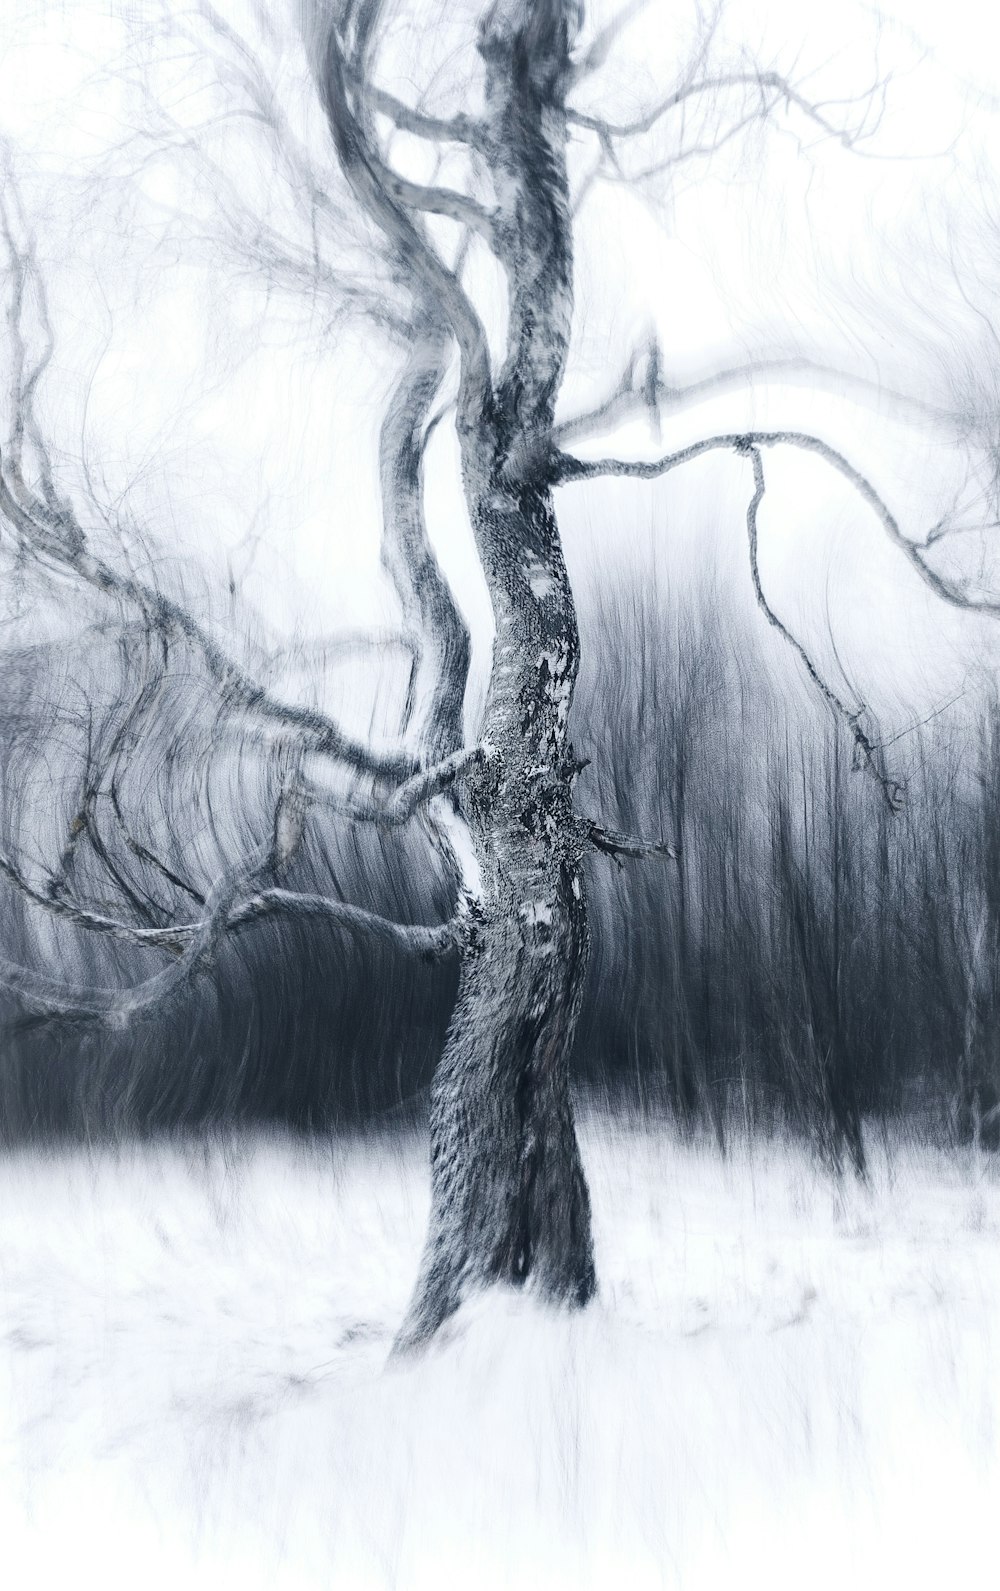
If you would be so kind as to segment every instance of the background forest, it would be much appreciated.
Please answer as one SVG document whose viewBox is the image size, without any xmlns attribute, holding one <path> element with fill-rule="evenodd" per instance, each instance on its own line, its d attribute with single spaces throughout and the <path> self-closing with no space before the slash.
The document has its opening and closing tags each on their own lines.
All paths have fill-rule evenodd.
<svg viewBox="0 0 1000 1591">
<path fill-rule="evenodd" d="M 766 624 L 734 594 L 743 570 L 671 576 L 669 560 L 655 551 L 645 572 L 612 565 L 580 591 L 586 663 L 576 708 L 575 743 L 591 764 L 582 777 L 620 828 L 680 841 L 679 862 L 591 861 L 595 948 L 574 1065 L 578 1084 L 601 1097 L 672 1114 L 683 1126 L 709 1125 L 723 1146 L 732 1127 L 790 1128 L 813 1139 L 830 1159 L 864 1161 L 860 1127 L 907 1119 L 943 1142 L 997 1142 L 1000 990 L 1000 722 L 991 690 L 971 673 L 969 689 L 924 719 L 905 720 L 885 752 L 902 785 L 899 811 L 852 764 L 851 736 L 802 689 L 788 690 L 785 654 L 770 647 Z M 199 985 L 165 1019 L 118 1034 L 33 1022 L 8 998 L 1 1120 L 10 1138 L 256 1122 L 317 1129 L 418 1115 L 453 1000 L 452 974 L 339 935 L 336 978 L 328 976 L 328 931 L 292 921 L 227 945 L 219 986 Z M 2 782 L 10 831 L 43 800 L 51 737 L 83 732 L 78 715 L 59 722 L 66 679 L 87 668 L 106 684 L 117 660 L 88 641 L 85 657 L 54 643 L 8 659 L 8 679 L 24 686 L 6 699 Z M 308 848 L 296 865 L 296 886 L 308 890 L 332 876 L 342 896 L 403 921 L 422 921 L 443 908 L 431 861 L 413 840 L 333 822 L 322 851 Z M 197 680 L 181 679 L 161 726 L 163 767 L 197 731 Z M 13 891 L 4 906 L 14 960 L 38 954 L 30 910 Z M 85 940 L 96 982 L 107 976 L 107 949 Z"/>
</svg>

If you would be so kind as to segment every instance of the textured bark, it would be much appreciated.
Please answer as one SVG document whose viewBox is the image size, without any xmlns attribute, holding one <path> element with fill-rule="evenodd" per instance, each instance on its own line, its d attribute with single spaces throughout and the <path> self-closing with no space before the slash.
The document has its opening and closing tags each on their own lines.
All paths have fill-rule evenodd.
<svg viewBox="0 0 1000 1591">
<path fill-rule="evenodd" d="M 407 1346 L 429 1335 L 473 1287 L 500 1281 L 519 1286 L 529 1280 L 541 1296 L 561 1303 L 584 1304 L 595 1291 L 589 1199 L 573 1126 L 568 1065 L 589 951 L 586 899 L 579 864 L 583 843 L 570 798 L 574 765 L 565 727 L 580 655 L 573 605 L 548 503 L 540 500 L 540 519 L 551 528 L 548 560 L 533 564 L 534 593 L 527 581 L 515 604 L 499 600 L 494 672 L 483 727 L 488 756 L 467 782 L 463 807 L 482 876 L 479 892 L 466 903 L 459 995 L 433 1086 L 431 1116 L 432 1214 L 420 1275 L 400 1343 Z"/>
<path fill-rule="evenodd" d="M 481 736 L 487 754 L 466 780 L 462 807 L 481 875 L 476 892 L 467 897 L 460 986 L 445 1049 L 433 1083 L 431 1117 L 432 1215 L 421 1270 L 399 1346 L 424 1340 L 477 1285 L 530 1283 L 541 1297 L 582 1306 L 595 1292 L 589 1198 L 573 1125 L 568 1066 L 589 951 L 586 899 L 579 864 L 585 841 L 571 802 L 576 765 L 566 732 L 579 663 L 579 632 L 547 478 L 548 438 L 567 353 L 572 305 L 572 246 L 568 199 L 564 94 L 577 11 L 556 0 L 527 7 L 518 0 L 498 0 L 484 20 L 479 43 L 486 70 L 487 141 L 494 152 L 496 250 L 508 282 L 508 335 L 505 362 L 485 402 L 465 401 L 458 415 L 466 495 L 495 618 L 493 665 Z"/>
<path fill-rule="evenodd" d="M 572 1119 L 568 1067 L 588 955 L 587 913 L 579 862 L 591 832 L 572 812 L 575 763 L 566 728 L 580 659 L 577 623 L 552 503 L 552 424 L 567 357 L 573 302 L 573 257 L 567 169 L 568 122 L 565 102 L 581 11 L 574 0 L 493 0 L 479 27 L 485 112 L 464 130 L 492 186 L 492 210 L 461 194 L 400 181 L 379 146 L 375 111 L 387 112 L 373 81 L 382 0 L 345 0 L 338 27 L 318 26 L 311 43 L 318 86 L 341 168 L 413 294 L 412 349 L 382 432 L 384 557 L 405 605 L 435 642 L 427 650 L 440 672 L 421 751 L 432 760 L 455 751 L 468 657 L 446 589 L 427 557 L 420 475 L 423 427 L 444 372 L 445 334 L 459 355 L 455 418 L 467 508 L 495 618 L 493 665 L 480 735 L 481 755 L 469 762 L 450 797 L 461 836 L 439 806 L 436 838 L 459 877 L 460 986 L 444 1052 L 434 1080 L 431 1111 L 432 1213 L 423 1264 L 398 1347 L 410 1346 L 428 1337 L 476 1285 L 530 1282 L 545 1298 L 582 1305 L 595 1291 L 589 1201 Z M 444 262 L 425 225 L 426 214 L 449 216 L 489 245 L 506 279 L 508 320 L 505 356 L 494 372 L 483 325 L 456 272 Z"/>
</svg>

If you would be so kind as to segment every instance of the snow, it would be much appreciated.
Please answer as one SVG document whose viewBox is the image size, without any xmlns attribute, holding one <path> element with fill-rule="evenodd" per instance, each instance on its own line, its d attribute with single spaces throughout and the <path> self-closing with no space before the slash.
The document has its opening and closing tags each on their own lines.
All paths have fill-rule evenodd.
<svg viewBox="0 0 1000 1591">
<path fill-rule="evenodd" d="M 423 1359 L 385 1366 L 415 1272 L 427 1203 L 425 1146 L 412 1136 L 314 1142 L 253 1138 L 10 1155 L 0 1165 L 0 1520 L 5 1584 L 149 1588 L 592 1587 L 919 1587 L 994 1578 L 999 1492 L 1000 1171 L 987 1159 L 901 1144 L 874 1154 L 871 1186 L 832 1181 L 797 1147 L 763 1142 L 722 1159 L 709 1143 L 681 1144 L 669 1130 L 592 1115 L 583 1126 L 602 1285 L 599 1304 L 578 1317 L 541 1311 L 527 1295 L 499 1294 L 469 1306 Z"/>
<path fill-rule="evenodd" d="M 557 582 L 543 564 L 535 560 L 524 566 L 524 573 L 535 600 L 542 601 L 548 600 L 558 589 Z"/>
</svg>

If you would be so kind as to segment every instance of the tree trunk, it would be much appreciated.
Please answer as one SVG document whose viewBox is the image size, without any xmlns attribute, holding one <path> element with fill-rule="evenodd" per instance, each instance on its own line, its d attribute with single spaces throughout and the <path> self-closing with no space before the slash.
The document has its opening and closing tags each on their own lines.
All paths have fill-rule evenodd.
<svg viewBox="0 0 1000 1591">
<path fill-rule="evenodd" d="M 476 380 L 474 361 L 460 384 L 457 422 L 466 499 L 495 618 L 493 665 L 481 737 L 486 753 L 466 785 L 463 808 L 480 874 L 478 891 L 467 898 L 460 990 L 431 1097 L 432 1211 L 423 1261 L 399 1347 L 425 1339 L 478 1285 L 530 1283 L 540 1296 L 559 1303 L 584 1305 L 596 1290 L 588 1195 L 572 1120 L 568 1064 L 580 1006 L 590 940 L 580 862 L 585 840 L 571 803 L 576 766 L 566 733 L 579 662 L 577 622 L 553 508 L 548 472 L 551 425 L 567 358 L 573 299 L 565 98 L 580 12 L 569 0 L 494 0 L 481 21 L 478 47 L 485 67 L 485 115 L 495 195 L 491 242 L 507 282 L 507 352 L 495 383 Z"/>
<path fill-rule="evenodd" d="M 568 1067 L 589 951 L 586 899 L 579 865 L 584 843 L 570 800 L 576 765 L 567 738 L 567 719 L 578 668 L 579 645 L 573 605 L 548 494 L 533 493 L 527 510 L 493 493 L 480 545 L 515 545 L 525 551 L 493 588 L 497 622 L 493 673 L 482 734 L 487 756 L 467 784 L 463 806 L 482 880 L 467 902 L 460 988 L 443 1055 L 433 1083 L 431 1117 L 432 1207 L 428 1236 L 416 1290 L 396 1347 L 409 1347 L 429 1336 L 471 1291 L 496 1282 L 532 1286 L 545 1300 L 584 1305 L 595 1291 L 589 1198 L 573 1124 Z"/>
</svg>

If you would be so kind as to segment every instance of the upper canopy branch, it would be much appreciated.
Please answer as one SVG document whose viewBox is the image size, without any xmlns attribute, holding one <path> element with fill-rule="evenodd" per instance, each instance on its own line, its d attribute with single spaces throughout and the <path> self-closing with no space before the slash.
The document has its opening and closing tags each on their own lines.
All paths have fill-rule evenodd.
<svg viewBox="0 0 1000 1591">
<path fill-rule="evenodd" d="M 885 533 L 931 590 L 950 605 L 1000 618 L 1000 598 L 968 593 L 960 580 L 953 580 L 933 567 L 924 556 L 927 547 L 943 539 L 937 535 L 919 543 L 904 535 L 894 515 L 870 480 L 828 443 L 808 433 L 789 431 L 754 431 L 743 433 L 726 433 L 708 437 L 652 461 L 613 459 L 581 460 L 557 451 L 553 460 L 553 479 L 562 485 L 581 480 L 613 477 L 652 480 L 713 451 L 730 450 L 752 459 L 755 489 L 747 514 L 752 577 L 757 601 L 769 622 L 798 653 L 814 685 L 848 726 L 854 740 L 858 762 L 877 780 L 890 807 L 895 809 L 901 801 L 901 786 L 885 772 L 879 744 L 868 735 L 862 725 L 863 708 L 851 709 L 825 682 L 809 652 L 771 608 L 762 589 L 757 552 L 757 513 L 764 494 L 764 477 L 760 449 L 784 444 L 814 454 L 835 468 L 855 489 L 877 517 Z"/>
<path fill-rule="evenodd" d="M 743 70 L 695 79 L 686 83 L 651 107 L 647 112 L 631 121 L 617 122 L 571 108 L 567 114 L 574 125 L 594 133 L 603 141 L 627 139 L 647 134 L 667 115 L 694 99 L 716 95 L 739 88 L 755 90 L 760 96 L 759 114 L 764 115 L 780 103 L 796 109 L 813 122 L 827 135 L 837 140 L 846 148 L 852 148 L 866 130 L 864 124 L 854 131 L 839 126 L 827 116 L 826 112 L 833 101 L 812 101 L 782 74 L 773 70 Z M 866 104 L 872 99 L 870 90 L 864 97 Z"/>
<path fill-rule="evenodd" d="M 853 395 L 876 406 L 884 402 L 926 418 L 956 424 L 959 418 L 954 410 L 888 387 L 874 379 L 797 355 L 754 360 L 721 369 L 684 385 L 669 381 L 663 373 L 660 350 L 654 337 L 643 351 L 633 349 L 614 388 L 601 400 L 553 426 L 551 437 L 558 446 L 595 440 L 621 424 L 646 413 L 658 429 L 663 409 L 677 409 L 750 384 L 759 379 L 814 388 L 818 380 L 850 390 Z"/>
<path fill-rule="evenodd" d="M 484 412 L 491 392 L 490 360 L 485 331 L 455 272 L 446 265 L 400 193 L 401 180 L 386 164 L 378 148 L 371 121 L 375 106 L 368 87 L 373 34 L 381 11 L 381 0 L 359 0 L 345 8 L 352 46 L 346 48 L 330 16 L 317 17 L 318 36 L 313 41 L 313 64 L 318 91 L 340 164 L 360 206 L 385 237 L 420 301 L 429 300 L 437 305 L 458 345 L 460 356 L 459 424 L 465 411 Z M 481 217 L 463 219 L 480 229 Z"/>
<path fill-rule="evenodd" d="M 904 535 L 896 519 L 870 480 L 839 451 L 815 435 L 788 430 L 725 433 L 708 437 L 654 460 L 626 460 L 615 458 L 583 460 L 558 450 L 553 453 L 551 469 L 553 482 L 560 484 L 605 477 L 623 477 L 645 480 L 654 480 L 695 459 L 713 451 L 732 450 L 745 455 L 754 447 L 766 448 L 785 444 L 816 455 L 836 469 L 856 490 L 874 512 L 887 536 L 936 595 L 953 606 L 1000 617 L 1000 598 L 974 595 L 963 588 L 963 584 L 938 571 L 923 557 L 928 543 L 915 541 Z M 938 545 L 943 537 L 936 536 L 929 545 Z"/>
</svg>

